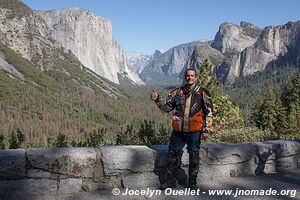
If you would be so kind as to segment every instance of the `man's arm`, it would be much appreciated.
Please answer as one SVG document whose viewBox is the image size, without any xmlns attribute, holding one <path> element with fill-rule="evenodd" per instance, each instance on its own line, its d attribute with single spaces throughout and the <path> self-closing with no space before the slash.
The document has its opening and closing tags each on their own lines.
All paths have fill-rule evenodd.
<svg viewBox="0 0 300 200">
<path fill-rule="evenodd" d="M 154 89 L 152 92 L 151 98 L 157 105 L 161 110 L 165 112 L 169 112 L 173 110 L 175 107 L 175 102 L 176 90 L 173 90 L 168 96 L 165 102 L 161 97 L 160 99 L 160 97 L 156 92 Z"/>
</svg>

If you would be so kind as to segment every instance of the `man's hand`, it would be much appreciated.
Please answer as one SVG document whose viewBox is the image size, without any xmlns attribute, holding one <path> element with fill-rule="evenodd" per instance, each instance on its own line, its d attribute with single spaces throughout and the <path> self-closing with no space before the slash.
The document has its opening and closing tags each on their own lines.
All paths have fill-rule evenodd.
<svg viewBox="0 0 300 200">
<path fill-rule="evenodd" d="M 153 88 L 151 96 L 151 100 L 156 101 L 158 98 L 158 94 Z"/>
<path fill-rule="evenodd" d="M 209 135 L 209 132 L 207 131 L 203 131 L 201 135 L 202 140 L 203 139 L 207 139 Z"/>
</svg>

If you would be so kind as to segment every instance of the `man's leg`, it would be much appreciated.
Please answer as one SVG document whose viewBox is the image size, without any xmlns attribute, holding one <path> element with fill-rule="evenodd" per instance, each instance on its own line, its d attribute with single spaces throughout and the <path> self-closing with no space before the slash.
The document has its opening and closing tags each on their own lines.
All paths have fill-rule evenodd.
<svg viewBox="0 0 300 200">
<path fill-rule="evenodd" d="M 190 152 L 189 153 L 189 178 L 188 187 L 194 189 L 196 188 L 197 184 L 197 176 L 199 169 L 199 163 L 200 159 L 199 155 L 199 151 L 192 151 Z"/>
<path fill-rule="evenodd" d="M 167 178 L 166 183 L 164 184 L 159 188 L 164 189 L 165 189 L 169 187 L 172 188 L 176 187 L 177 186 L 177 182 L 175 176 L 175 172 L 181 162 L 182 161 L 178 159 L 181 159 L 182 149 L 183 148 L 185 144 L 182 134 L 178 132 L 172 132 L 172 135 L 171 135 L 169 148 L 167 156 L 167 166 L 166 170 Z"/>
<path fill-rule="evenodd" d="M 186 133 L 187 148 L 189 155 L 189 183 L 188 181 L 189 186 L 187 187 L 194 189 L 196 188 L 197 184 L 197 177 L 199 169 L 200 157 L 199 158 L 200 142 L 200 138 L 201 134 L 200 132 L 196 132 L 194 133 Z"/>
</svg>

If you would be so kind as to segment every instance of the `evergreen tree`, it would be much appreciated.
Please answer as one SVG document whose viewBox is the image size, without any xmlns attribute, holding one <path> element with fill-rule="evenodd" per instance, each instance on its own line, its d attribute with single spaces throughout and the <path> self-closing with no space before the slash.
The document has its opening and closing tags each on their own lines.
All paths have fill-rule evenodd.
<svg viewBox="0 0 300 200">
<path fill-rule="evenodd" d="M 17 137 L 19 145 L 20 146 L 24 141 L 25 143 L 25 136 L 18 127 L 17 132 Z"/>
<path fill-rule="evenodd" d="M 18 128 L 16 132 L 17 133 L 12 132 L 9 138 L 9 149 L 16 149 L 21 147 L 21 145 L 25 140 L 25 135 L 21 132 L 19 128 Z"/>
<path fill-rule="evenodd" d="M 103 129 L 98 129 L 98 134 L 95 129 L 92 133 L 89 133 L 89 134 L 88 143 L 87 141 L 88 146 L 92 147 L 96 147 L 103 146 L 105 143 L 104 137 L 105 131 L 105 129 L 101 128 Z"/>
<path fill-rule="evenodd" d="M 207 59 L 205 59 L 200 65 L 200 72 L 198 76 L 198 84 L 208 89 L 213 97 L 219 96 L 220 94 L 220 85 L 214 73 L 213 72 L 213 67 L 209 60 Z"/>
<path fill-rule="evenodd" d="M 5 149 L 5 145 L 4 140 L 5 139 L 3 135 L 1 133 L 0 138 L 0 147 L 1 151 L 3 149 Z"/>
<path fill-rule="evenodd" d="M 281 96 L 281 98 L 283 102 L 287 109 L 287 118 L 288 128 L 287 133 L 293 137 L 299 137 L 300 135 L 300 73 L 297 74 L 297 75 L 291 82 L 288 86 L 286 86 Z"/>
<path fill-rule="evenodd" d="M 169 139 L 171 130 L 167 130 L 166 126 L 165 128 L 163 124 L 160 124 L 159 129 L 159 133 L 157 137 L 159 137 L 156 139 L 160 142 L 156 144 L 167 144 L 169 143 Z"/>
<path fill-rule="evenodd" d="M 68 145 L 67 136 L 63 134 L 59 133 L 59 135 L 58 135 L 55 143 L 55 147 L 67 147 Z"/>
<path fill-rule="evenodd" d="M 157 136 L 157 134 L 155 128 L 155 122 L 150 120 L 143 120 L 145 121 L 140 124 L 140 129 L 138 131 L 138 135 L 141 140 L 143 144 L 149 146 L 155 144 L 159 144 L 160 142 Z"/>
<path fill-rule="evenodd" d="M 136 134 L 133 128 L 133 125 L 127 125 L 125 131 L 121 130 L 117 135 L 116 142 L 117 145 L 123 145 L 138 144 L 139 142 L 138 137 L 137 139 Z"/>
<path fill-rule="evenodd" d="M 16 149 L 20 147 L 18 141 L 18 139 L 15 133 L 13 132 L 12 132 L 9 138 L 9 149 Z"/>
<path fill-rule="evenodd" d="M 290 103 L 289 105 L 287 119 L 288 128 L 287 131 L 287 135 L 288 133 L 290 137 L 295 138 L 295 137 L 298 138 L 300 137 L 300 107 L 298 103 L 298 105 L 294 103 Z"/>
<path fill-rule="evenodd" d="M 282 135 L 286 133 L 287 129 L 286 112 L 285 108 L 282 103 L 280 97 L 278 90 L 270 89 L 268 89 L 264 96 L 263 100 L 261 105 L 252 106 L 254 107 L 252 118 L 257 127 L 261 128 L 263 130 L 270 130 L 273 135 L 274 138 L 279 138 L 281 134 Z"/>
<path fill-rule="evenodd" d="M 213 105 L 213 125 L 214 131 L 218 131 L 222 129 L 233 128 L 237 128 L 242 127 L 244 123 L 239 107 L 233 104 L 229 96 L 227 95 L 221 95 L 220 91 L 221 91 L 220 85 L 213 71 L 212 66 L 208 59 L 205 59 L 203 63 L 195 65 L 200 67 L 200 72 L 198 76 L 198 83 L 199 85 L 208 89 L 212 97 Z"/>
<path fill-rule="evenodd" d="M 227 95 L 222 96 L 218 95 L 220 96 L 215 96 L 213 99 L 213 106 L 214 126 L 214 130 L 217 131 L 227 129 L 238 128 L 242 127 L 244 123 L 239 107 L 233 104 L 229 96 Z"/>
</svg>

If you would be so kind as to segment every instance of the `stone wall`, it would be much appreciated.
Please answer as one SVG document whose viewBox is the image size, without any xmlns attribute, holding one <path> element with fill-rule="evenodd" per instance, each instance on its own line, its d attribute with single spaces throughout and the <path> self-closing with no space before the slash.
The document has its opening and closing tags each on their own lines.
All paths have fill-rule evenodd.
<svg viewBox="0 0 300 200">
<path fill-rule="evenodd" d="M 5 195 L 14 191 L 20 192 L 45 193 L 56 193 L 65 194 L 76 193 L 82 191 L 92 191 L 102 189 L 110 189 L 114 187 L 134 188 L 151 187 L 158 187 L 160 182 L 165 177 L 166 156 L 168 149 L 168 145 L 155 145 L 150 147 L 142 146 L 107 146 L 96 148 L 32 148 L 25 150 L 21 149 L 0 151 L 0 196 Z M 252 176 L 267 173 L 279 172 L 283 170 L 300 168 L 300 141 L 281 141 L 276 141 L 258 142 L 246 144 L 223 144 L 207 143 L 202 146 L 200 155 L 201 159 L 201 163 L 200 172 L 198 176 L 199 182 L 209 179 L 215 179 L 234 176 Z M 185 150 L 182 156 L 181 168 L 177 169 L 177 176 L 180 184 L 186 184 L 188 161 L 188 155 Z"/>
</svg>

